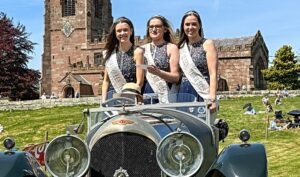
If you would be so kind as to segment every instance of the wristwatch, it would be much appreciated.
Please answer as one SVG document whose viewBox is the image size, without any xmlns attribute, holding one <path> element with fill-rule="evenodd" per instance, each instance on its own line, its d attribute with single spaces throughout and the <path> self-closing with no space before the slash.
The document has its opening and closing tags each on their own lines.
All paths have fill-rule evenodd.
<svg viewBox="0 0 300 177">
<path fill-rule="evenodd" d="M 208 101 L 212 103 L 215 103 L 216 101 L 216 99 L 213 99 L 209 98 Z"/>
</svg>

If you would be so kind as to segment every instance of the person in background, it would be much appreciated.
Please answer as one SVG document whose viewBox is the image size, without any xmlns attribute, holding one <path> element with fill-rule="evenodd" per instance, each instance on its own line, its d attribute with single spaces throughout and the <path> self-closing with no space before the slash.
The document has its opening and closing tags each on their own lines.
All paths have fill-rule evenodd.
<svg viewBox="0 0 300 177">
<path fill-rule="evenodd" d="M 266 105 L 266 110 L 265 111 L 266 113 L 273 112 L 273 108 L 269 100 L 268 95 L 265 94 L 262 99 L 262 102 L 265 107 Z"/>
<path fill-rule="evenodd" d="M 265 113 L 266 111 L 266 113 L 273 112 L 273 108 L 271 104 L 267 104 L 266 107 Z"/>
<path fill-rule="evenodd" d="M 136 65 L 140 65 L 143 64 L 143 53 L 136 49 L 134 41 L 134 27 L 132 22 L 128 18 L 124 17 L 120 17 L 114 21 L 109 32 L 105 46 L 105 50 L 103 54 L 105 62 L 105 68 L 103 81 L 102 88 L 102 103 L 107 99 L 112 97 L 112 94 L 107 94 L 114 92 L 120 93 L 124 85 L 128 82 L 133 82 L 137 84 L 141 87 L 143 86 L 144 78 L 144 71 L 140 68 L 136 68 Z"/>
<path fill-rule="evenodd" d="M 243 91 L 247 91 L 247 89 L 246 85 L 242 84 L 242 88 L 241 86 L 242 90 Z"/>
<path fill-rule="evenodd" d="M 263 99 L 262 97 L 262 102 L 266 107 L 269 103 L 270 105 L 269 99 L 267 95 L 264 95 Z"/>
<path fill-rule="evenodd" d="M 46 93 L 44 92 L 41 97 L 42 100 L 44 100 L 48 97 L 46 97 Z"/>
<path fill-rule="evenodd" d="M 217 90 L 217 76 L 218 60 L 217 51 L 214 44 L 213 40 L 204 38 L 202 22 L 199 14 L 195 11 L 187 11 L 182 18 L 180 28 L 180 38 L 178 43 L 178 47 L 180 50 L 180 58 L 179 62 L 182 73 L 181 85 L 180 86 L 179 93 L 190 93 L 196 96 L 198 101 L 209 100 L 210 104 L 210 109 L 212 113 L 217 111 L 217 102 L 216 98 Z"/>
<path fill-rule="evenodd" d="M 274 100 L 275 105 L 279 105 L 282 104 L 281 97 L 281 95 L 278 95 L 275 100 L 275 102 Z"/>
<path fill-rule="evenodd" d="M 281 92 L 278 87 L 275 94 L 276 98 L 277 97 L 281 95 Z"/>
<path fill-rule="evenodd" d="M 154 93 L 158 95 L 158 99 L 160 103 L 169 103 L 169 94 L 178 92 L 176 85 L 179 81 L 179 52 L 177 46 L 173 43 L 173 39 L 172 35 L 173 31 L 167 19 L 162 16 L 158 15 L 150 18 L 147 23 L 147 27 L 146 36 L 148 40 L 148 43 L 142 46 L 145 49 L 143 50 L 145 62 L 147 64 L 146 73 L 146 78 L 147 80 L 145 84 L 144 93 Z"/>
<path fill-rule="evenodd" d="M 241 89 L 240 85 L 238 84 L 237 83 L 236 90 L 236 91 L 240 91 Z"/>
<path fill-rule="evenodd" d="M 285 88 L 284 88 L 281 93 L 283 97 L 288 97 L 289 95 L 288 90 Z"/>
<path fill-rule="evenodd" d="M 277 119 L 273 119 L 275 120 L 272 120 L 268 129 L 271 130 L 285 130 L 289 128 L 290 124 L 290 122 L 289 122 L 282 126 L 278 125 L 279 124 L 279 120 Z"/>
<path fill-rule="evenodd" d="M 246 107 L 246 112 L 243 114 L 251 115 L 255 115 L 256 113 L 256 112 L 251 103 Z"/>
<path fill-rule="evenodd" d="M 290 118 L 291 117 L 287 117 L 286 121 L 285 122 L 285 123 L 290 125 L 288 125 L 288 129 L 291 128 L 295 128 L 295 126 Z"/>
<path fill-rule="evenodd" d="M 56 99 L 57 98 L 53 92 L 50 97 L 50 99 Z"/>
</svg>

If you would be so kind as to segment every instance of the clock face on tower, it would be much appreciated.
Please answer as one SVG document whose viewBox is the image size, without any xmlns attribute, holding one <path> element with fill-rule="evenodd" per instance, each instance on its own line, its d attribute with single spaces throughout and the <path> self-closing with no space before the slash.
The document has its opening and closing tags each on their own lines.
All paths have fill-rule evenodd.
<svg viewBox="0 0 300 177">
<path fill-rule="evenodd" d="M 67 37 L 69 37 L 74 30 L 74 29 L 70 23 L 71 22 L 66 21 L 63 26 L 62 31 L 65 35 Z"/>
</svg>

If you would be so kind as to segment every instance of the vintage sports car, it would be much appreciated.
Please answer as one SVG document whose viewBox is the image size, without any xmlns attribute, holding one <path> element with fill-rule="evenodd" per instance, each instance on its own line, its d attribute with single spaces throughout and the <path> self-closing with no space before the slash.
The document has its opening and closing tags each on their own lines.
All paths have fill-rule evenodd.
<svg viewBox="0 0 300 177">
<path fill-rule="evenodd" d="M 13 139 L 11 138 L 6 138 L 3 143 L 5 148 L 8 149 L 4 152 L 0 152 L 0 177 L 47 177 L 47 176 L 40 165 L 36 158 L 30 153 L 25 151 L 18 151 L 14 149 L 15 143 Z"/>
<path fill-rule="evenodd" d="M 177 102 L 187 96 L 174 95 L 174 102 L 166 104 L 152 104 L 144 105 L 137 104 L 135 99 L 121 96 L 106 101 L 100 108 L 88 109 L 84 111 L 84 117 L 87 117 L 87 134 L 85 140 L 81 140 L 77 135 L 73 135 L 69 133 L 57 137 L 50 142 L 45 153 L 45 163 L 47 168 L 52 175 L 60 177 L 68 176 L 111 177 L 188 177 L 190 176 L 201 177 L 267 177 L 267 162 L 266 153 L 264 145 L 257 143 L 248 143 L 250 136 L 249 131 L 243 130 L 240 133 L 241 144 L 233 144 L 226 147 L 219 154 L 219 141 L 224 139 L 228 132 L 228 124 L 223 120 L 217 120 L 215 124 L 211 124 L 210 112 L 208 108 L 209 102 Z M 83 126 L 80 123 L 78 127 Z"/>
</svg>

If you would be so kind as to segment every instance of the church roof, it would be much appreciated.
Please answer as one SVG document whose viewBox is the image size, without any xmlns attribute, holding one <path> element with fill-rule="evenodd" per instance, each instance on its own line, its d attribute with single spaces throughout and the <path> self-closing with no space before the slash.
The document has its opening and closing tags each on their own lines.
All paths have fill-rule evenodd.
<svg viewBox="0 0 300 177">
<path fill-rule="evenodd" d="M 81 75 L 72 75 L 74 79 L 78 82 L 82 84 L 89 85 L 91 85 L 91 83 L 90 83 Z"/>
<path fill-rule="evenodd" d="M 256 34 L 252 36 L 248 36 L 235 38 L 227 38 L 213 39 L 214 41 L 215 46 L 218 52 L 218 57 L 223 59 L 228 58 L 247 58 L 252 57 L 253 54 L 257 52 L 258 49 L 262 51 L 264 55 L 268 58 L 268 50 L 260 31 L 258 30 Z"/>
<path fill-rule="evenodd" d="M 221 47 L 235 46 L 239 46 L 252 45 L 252 44 L 254 40 L 255 36 L 251 36 L 247 37 L 231 38 L 218 39 L 214 39 L 215 46 L 218 47 L 223 46 Z"/>
<path fill-rule="evenodd" d="M 69 72 L 67 73 L 66 73 L 65 77 L 62 78 L 59 82 L 65 81 L 67 79 L 71 77 L 72 78 L 77 82 L 81 84 L 88 85 L 92 85 L 91 83 L 84 78 L 84 76 L 80 75 L 75 75 L 70 72 Z"/>
</svg>

